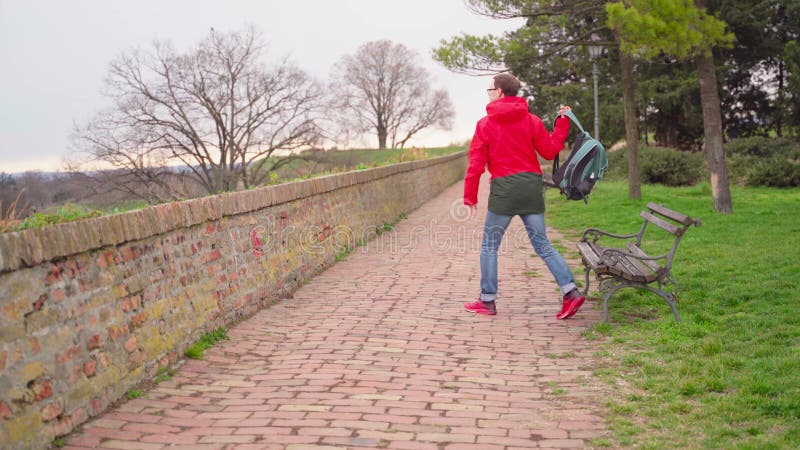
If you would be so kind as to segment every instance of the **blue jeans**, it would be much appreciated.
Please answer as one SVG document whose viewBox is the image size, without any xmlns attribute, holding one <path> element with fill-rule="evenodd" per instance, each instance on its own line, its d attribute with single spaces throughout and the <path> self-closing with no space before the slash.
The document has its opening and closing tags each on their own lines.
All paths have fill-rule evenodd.
<svg viewBox="0 0 800 450">
<path fill-rule="evenodd" d="M 480 300 L 485 301 L 493 301 L 497 298 L 498 284 L 498 263 L 497 252 L 499 248 L 504 234 L 513 216 L 497 214 L 489 211 L 486 217 L 480 256 L 481 282 L 481 289 Z M 529 215 L 520 215 L 531 243 L 537 254 L 543 259 L 559 286 L 563 295 L 576 288 L 573 275 L 562 256 L 553 248 L 546 235 L 544 219 L 544 214 L 531 214 Z"/>
</svg>

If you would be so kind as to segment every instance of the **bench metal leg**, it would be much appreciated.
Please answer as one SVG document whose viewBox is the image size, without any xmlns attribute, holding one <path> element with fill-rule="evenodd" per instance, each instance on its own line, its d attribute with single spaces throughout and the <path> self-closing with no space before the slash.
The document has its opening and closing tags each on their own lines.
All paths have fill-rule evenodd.
<svg viewBox="0 0 800 450">
<path fill-rule="evenodd" d="M 677 308 L 676 296 L 674 292 L 668 292 L 656 289 L 649 286 L 641 286 L 645 289 L 657 294 L 663 298 L 667 303 L 670 307 L 672 311 L 675 318 L 676 322 L 681 322 L 680 315 Z"/>
<path fill-rule="evenodd" d="M 590 267 L 587 265 L 585 265 L 585 287 L 583 292 L 583 296 L 587 298 L 588 294 L 590 283 Z"/>
<path fill-rule="evenodd" d="M 632 283 L 616 278 L 608 278 L 601 280 L 599 289 L 603 297 L 604 322 L 609 322 L 609 309 L 608 305 L 610 297 L 618 290 L 627 287 L 645 289 L 658 295 L 664 299 L 670 307 L 677 322 L 682 322 L 677 308 L 677 304 L 675 292 L 669 292 L 660 290 L 647 285 Z"/>
<path fill-rule="evenodd" d="M 626 283 L 622 280 L 614 278 L 607 278 L 600 281 L 599 289 L 603 298 L 604 322 L 609 322 L 610 318 L 608 302 L 611 296 L 618 290 L 625 287 L 633 287 Z"/>
</svg>

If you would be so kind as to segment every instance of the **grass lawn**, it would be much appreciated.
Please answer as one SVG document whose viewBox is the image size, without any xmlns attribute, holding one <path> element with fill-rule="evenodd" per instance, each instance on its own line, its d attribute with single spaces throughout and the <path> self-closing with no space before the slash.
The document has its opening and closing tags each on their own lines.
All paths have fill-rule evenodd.
<svg viewBox="0 0 800 450">
<path fill-rule="evenodd" d="M 382 149 L 359 149 L 339 151 L 311 151 L 300 153 L 300 158 L 289 162 L 275 170 L 271 185 L 291 180 L 322 175 L 331 173 L 370 168 L 390 164 L 442 156 L 467 149 L 463 146 L 450 146 L 448 147 L 426 148 Z M 270 166 L 278 159 L 269 157 L 265 162 Z"/>
<path fill-rule="evenodd" d="M 632 201 L 627 198 L 627 182 L 610 181 L 598 184 L 587 203 L 563 200 L 554 189 L 548 189 L 547 223 L 575 237 L 586 227 L 593 226 L 619 233 L 636 233 L 641 223 L 638 214 L 649 200 L 703 220 L 700 228 L 690 228 L 681 242 L 672 268 L 679 285 L 678 303 L 683 322 L 676 323 L 666 303 L 654 294 L 624 288 L 610 299 L 611 324 L 597 324 L 585 334 L 588 339 L 603 337 L 596 375 L 609 382 L 615 395 L 608 399 L 609 423 L 614 436 L 594 442 L 600 447 L 768 449 L 800 448 L 800 282 L 800 189 L 732 188 L 734 215 L 713 213 L 709 184 L 683 188 L 642 186 L 642 200 Z M 648 226 L 649 238 L 663 237 L 657 245 L 671 244 L 671 236 Z M 576 268 L 576 278 L 582 279 L 582 268 Z"/>
<path fill-rule="evenodd" d="M 466 150 L 465 146 L 452 145 L 447 147 L 428 148 L 382 149 L 361 149 L 341 151 L 309 151 L 301 153 L 299 159 L 294 159 L 278 168 L 272 173 L 268 184 L 279 184 L 353 170 L 360 170 L 387 165 L 442 156 Z M 103 215 L 115 214 L 140 209 L 149 206 L 146 201 L 137 198 L 112 204 L 97 204 L 90 202 L 78 205 L 69 204 L 50 207 L 43 212 L 22 220 L 0 214 L 0 233 L 32 228 L 37 228 L 51 224 L 62 223 Z M 281 158 L 275 157 L 260 161 L 270 167 Z"/>
</svg>

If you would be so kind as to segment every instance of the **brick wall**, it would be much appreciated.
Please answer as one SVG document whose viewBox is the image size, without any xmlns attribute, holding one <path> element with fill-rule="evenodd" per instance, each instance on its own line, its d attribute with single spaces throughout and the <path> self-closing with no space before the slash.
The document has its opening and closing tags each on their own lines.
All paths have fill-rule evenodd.
<svg viewBox="0 0 800 450">
<path fill-rule="evenodd" d="M 142 381 L 153 377 L 158 369 L 176 361 L 204 333 L 247 316 L 293 290 L 304 281 L 333 263 L 338 252 L 376 234 L 376 229 L 417 207 L 463 176 L 466 162 L 465 153 L 454 155 L 146 208 L 128 213 L 0 235 L 0 448 L 41 448 L 103 410 Z"/>
</svg>

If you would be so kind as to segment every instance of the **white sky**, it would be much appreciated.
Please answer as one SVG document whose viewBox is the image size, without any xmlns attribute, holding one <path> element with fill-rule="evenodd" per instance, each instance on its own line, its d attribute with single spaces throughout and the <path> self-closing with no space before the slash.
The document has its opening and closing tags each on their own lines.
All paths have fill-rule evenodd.
<svg viewBox="0 0 800 450">
<path fill-rule="evenodd" d="M 408 145 L 441 146 L 470 138 L 476 121 L 485 113 L 487 78 L 452 74 L 433 61 L 429 54 L 439 41 L 465 32 L 478 35 L 501 32 L 521 26 L 521 20 L 505 21 L 487 19 L 470 13 L 461 0 L 75 0 L 0 0 L 0 171 L 57 170 L 70 148 L 69 136 L 74 123 L 83 123 L 108 104 L 100 92 L 109 62 L 122 51 L 137 47 L 149 47 L 154 39 L 170 40 L 182 52 L 206 36 L 211 26 L 218 31 L 240 30 L 251 23 L 259 27 L 269 45 L 265 63 L 288 55 L 293 62 L 321 81 L 327 81 L 333 64 L 365 42 L 387 38 L 417 51 L 422 64 L 434 77 L 433 87 L 446 87 L 455 106 L 456 118 L 452 131 L 425 132 Z"/>
</svg>

